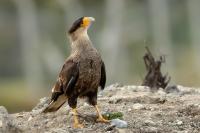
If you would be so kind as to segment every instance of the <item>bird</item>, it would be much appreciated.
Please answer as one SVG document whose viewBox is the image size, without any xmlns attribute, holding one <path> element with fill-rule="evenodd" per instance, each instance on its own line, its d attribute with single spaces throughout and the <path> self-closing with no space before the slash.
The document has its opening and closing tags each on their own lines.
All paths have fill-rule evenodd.
<svg viewBox="0 0 200 133">
<path fill-rule="evenodd" d="M 92 17 L 81 17 L 76 19 L 68 31 L 68 35 L 70 42 L 71 48 L 71 52 L 69 56 L 66 60 L 59 74 L 55 84 L 52 89 L 52 93 L 50 102 L 47 107 L 43 111 L 43 113 L 52 112 L 57 111 L 66 101 L 72 109 L 74 122 L 73 123 L 73 128 L 82 128 L 85 126 L 79 122 L 77 108 L 77 99 L 82 97 L 86 98 L 89 104 L 95 107 L 97 114 L 97 121 L 106 123 L 110 121 L 105 119 L 104 119 L 98 107 L 97 102 L 97 98 L 98 88 L 99 86 L 102 90 L 105 88 L 106 80 L 106 71 L 104 62 L 102 59 L 100 54 L 94 46 L 91 41 L 87 33 L 89 28 L 96 19 Z"/>
</svg>

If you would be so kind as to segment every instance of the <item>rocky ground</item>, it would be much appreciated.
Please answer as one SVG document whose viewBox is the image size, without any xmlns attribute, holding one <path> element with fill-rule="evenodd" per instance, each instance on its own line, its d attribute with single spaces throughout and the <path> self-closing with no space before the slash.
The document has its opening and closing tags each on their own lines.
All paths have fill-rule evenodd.
<svg viewBox="0 0 200 133">
<path fill-rule="evenodd" d="M 148 87 L 138 86 L 124 86 L 117 84 L 113 85 L 109 86 L 102 92 L 100 92 L 98 99 L 99 105 L 101 108 L 102 113 L 108 113 L 121 112 L 123 115 L 123 128 L 118 125 L 113 125 L 113 123 L 96 123 L 96 114 L 94 108 L 85 103 L 83 100 L 79 99 L 78 109 L 80 116 L 80 121 L 86 126 L 82 129 L 74 129 L 72 126 L 72 115 L 69 107 L 66 103 L 61 109 L 54 113 L 48 113 L 46 114 L 40 113 L 47 104 L 49 100 L 48 98 L 41 99 L 37 106 L 30 112 L 22 112 L 14 114 L 8 114 L 6 109 L 1 106 L 0 109 L 0 132 L 13 133 L 21 132 L 30 133 L 59 133 L 78 132 L 82 133 L 95 132 L 107 132 L 114 133 L 112 132 L 127 133 L 137 132 L 146 133 L 157 133 L 161 132 L 180 133 L 200 132 L 200 89 L 181 87 L 183 86 L 177 86 L 171 87 L 164 91 L 161 89 L 153 93 Z"/>
</svg>

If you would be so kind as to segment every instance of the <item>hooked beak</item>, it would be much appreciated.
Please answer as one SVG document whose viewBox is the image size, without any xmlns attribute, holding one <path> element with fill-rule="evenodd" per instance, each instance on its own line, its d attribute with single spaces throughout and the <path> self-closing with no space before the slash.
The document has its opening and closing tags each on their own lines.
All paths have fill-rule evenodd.
<svg viewBox="0 0 200 133">
<path fill-rule="evenodd" d="M 83 18 L 82 27 L 88 27 L 92 24 L 91 23 L 95 21 L 95 18 L 91 17 L 85 17 Z"/>
<path fill-rule="evenodd" d="M 95 20 L 95 18 L 91 17 L 86 17 L 92 22 L 96 21 Z"/>
</svg>

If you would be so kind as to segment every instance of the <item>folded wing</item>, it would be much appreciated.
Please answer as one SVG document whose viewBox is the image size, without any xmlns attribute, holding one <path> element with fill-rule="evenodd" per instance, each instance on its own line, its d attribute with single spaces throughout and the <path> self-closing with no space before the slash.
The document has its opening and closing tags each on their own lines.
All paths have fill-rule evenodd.
<svg viewBox="0 0 200 133">
<path fill-rule="evenodd" d="M 75 62 L 72 60 L 67 60 L 63 66 L 58 79 L 52 90 L 51 102 L 49 104 L 43 111 L 44 113 L 48 112 L 52 112 L 56 111 L 65 103 L 67 99 L 67 95 L 69 95 L 72 91 L 76 83 L 79 76 L 79 63 Z"/>
</svg>

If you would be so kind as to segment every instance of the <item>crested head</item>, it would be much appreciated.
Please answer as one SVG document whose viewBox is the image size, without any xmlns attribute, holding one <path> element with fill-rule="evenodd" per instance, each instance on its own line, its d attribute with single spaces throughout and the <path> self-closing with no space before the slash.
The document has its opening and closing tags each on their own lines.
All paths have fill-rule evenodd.
<svg viewBox="0 0 200 133">
<path fill-rule="evenodd" d="M 69 36 L 76 36 L 81 35 L 85 33 L 87 33 L 88 28 L 90 27 L 93 21 L 94 21 L 96 20 L 92 17 L 80 17 L 82 18 L 78 18 L 72 25 L 68 32 Z"/>
<path fill-rule="evenodd" d="M 72 24 L 72 25 L 68 32 L 69 38 L 71 43 L 72 51 L 73 54 L 73 51 L 79 51 L 79 52 L 84 50 L 89 49 L 93 47 L 91 42 L 87 33 L 87 31 L 91 25 L 93 21 L 94 21 L 96 20 L 92 17 L 82 17 L 78 19 Z"/>
</svg>

